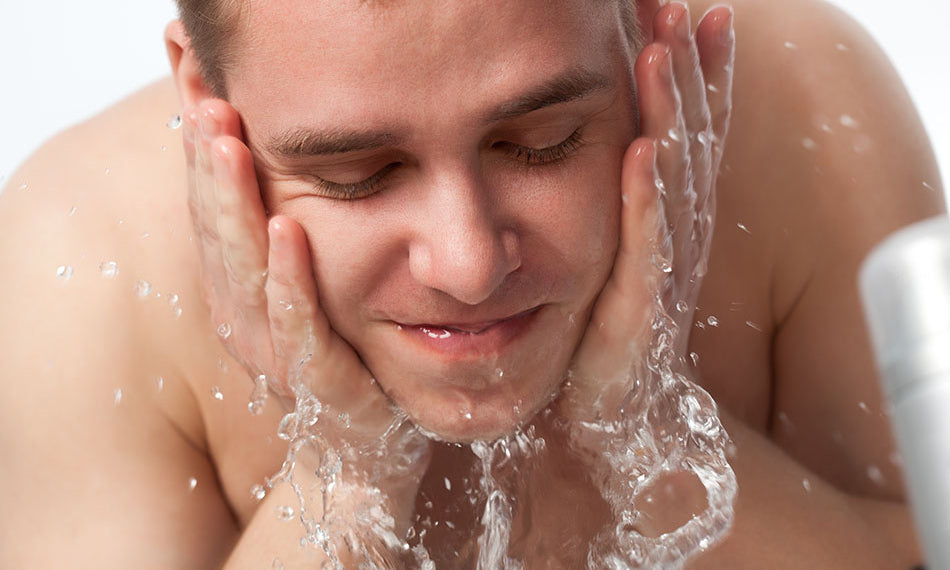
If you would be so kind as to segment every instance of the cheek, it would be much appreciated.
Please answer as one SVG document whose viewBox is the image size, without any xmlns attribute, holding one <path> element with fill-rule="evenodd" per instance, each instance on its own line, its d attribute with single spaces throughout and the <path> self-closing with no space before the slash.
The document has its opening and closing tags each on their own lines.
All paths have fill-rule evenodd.
<svg viewBox="0 0 950 570">
<path fill-rule="evenodd" d="M 600 289 L 607 277 L 617 251 L 619 232 L 619 214 L 621 205 L 619 187 L 620 159 L 606 152 L 592 160 L 579 161 L 577 166 L 567 170 L 554 182 L 549 181 L 545 189 L 532 198 L 533 205 L 522 205 L 523 210 L 536 212 L 529 233 L 542 241 L 545 247 L 557 257 L 556 263 L 575 276 L 576 283 L 584 289 L 585 301 Z"/>
</svg>

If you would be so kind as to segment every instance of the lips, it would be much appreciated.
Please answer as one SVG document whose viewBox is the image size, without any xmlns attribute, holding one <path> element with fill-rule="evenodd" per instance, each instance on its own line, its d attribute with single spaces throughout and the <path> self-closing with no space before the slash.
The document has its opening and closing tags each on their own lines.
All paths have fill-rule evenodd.
<svg viewBox="0 0 950 570">
<path fill-rule="evenodd" d="M 532 323 L 540 307 L 536 307 L 502 319 L 474 322 L 450 322 L 407 324 L 397 323 L 398 329 L 412 341 L 444 356 L 461 358 L 493 355 L 503 351 Z"/>
</svg>

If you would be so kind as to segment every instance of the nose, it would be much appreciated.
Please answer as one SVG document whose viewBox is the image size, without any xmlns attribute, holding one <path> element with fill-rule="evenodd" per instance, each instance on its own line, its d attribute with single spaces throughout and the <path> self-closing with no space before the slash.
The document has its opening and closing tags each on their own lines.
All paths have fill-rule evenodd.
<svg viewBox="0 0 950 570">
<path fill-rule="evenodd" d="M 474 175 L 456 176 L 432 186 L 426 194 L 424 206 L 416 213 L 420 222 L 410 244 L 409 265 L 412 276 L 418 283 L 443 292 L 468 305 L 475 305 L 487 300 L 509 276 L 521 266 L 520 240 L 516 229 L 500 215 L 498 205 Z"/>
</svg>

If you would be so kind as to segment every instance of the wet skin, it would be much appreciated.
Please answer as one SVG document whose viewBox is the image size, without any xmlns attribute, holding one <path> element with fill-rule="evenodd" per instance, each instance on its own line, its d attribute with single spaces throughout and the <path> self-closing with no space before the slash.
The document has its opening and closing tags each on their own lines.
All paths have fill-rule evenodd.
<svg viewBox="0 0 950 570">
<path fill-rule="evenodd" d="M 280 541 L 280 532 L 263 535 L 275 507 L 288 502 L 277 495 L 257 504 L 247 491 L 276 469 L 285 450 L 283 442 L 271 440 L 282 410 L 272 400 L 261 417 L 247 415 L 248 374 L 222 350 L 215 330 L 228 314 L 212 318 L 198 296 L 198 269 L 184 189 L 184 160 L 175 150 L 181 133 L 164 127 L 168 117 L 182 109 L 169 82 L 163 82 L 54 140 L 12 178 L 2 197 L 0 230 L 11 244 L 32 235 L 29 247 L 0 247 L 4 267 L 18 268 L 3 281 L 3 345 L 9 347 L 3 384 L 0 446 L 5 458 L 0 476 L 11 493 L 0 528 L 2 565 L 61 568 L 63 559 L 96 561 L 99 567 L 207 567 L 221 564 L 241 535 L 246 543 Z M 940 210 L 940 199 L 920 185 L 940 186 L 925 138 L 895 74 L 864 33 L 825 5 L 804 1 L 781 3 L 737 1 L 739 36 L 737 106 L 719 183 L 719 220 L 708 274 L 701 296 L 699 317 L 718 316 L 719 327 L 695 328 L 691 340 L 706 385 L 737 420 L 729 425 L 740 452 L 734 462 L 741 481 L 737 523 L 730 541 L 695 562 L 695 567 L 909 567 L 918 562 L 901 499 L 899 472 L 888 458 L 892 451 L 861 329 L 850 275 L 868 246 L 892 229 Z M 888 141 L 862 155 L 854 153 L 847 130 L 821 131 L 815 117 L 849 114 L 872 141 Z M 117 260 L 121 273 L 111 281 L 99 278 L 98 262 Z M 151 281 L 154 295 L 142 301 L 133 292 L 138 278 Z M 177 320 L 166 300 L 171 293 L 179 294 L 183 315 Z M 880 466 L 885 483 L 868 480 L 867 465 Z M 76 270 L 67 283 L 54 274 L 66 262 Z M 803 149 L 802 137 L 813 138 L 819 150 Z M 103 536 L 123 538 L 102 549 Z M 793 54 L 782 45 L 790 40 L 801 48 Z M 124 397 L 116 407 L 113 394 L 121 386 Z M 163 391 L 156 391 L 155 377 L 165 378 Z M 298 246 L 305 236 L 289 232 Z M 210 396 L 217 386 L 225 399 Z"/>
</svg>

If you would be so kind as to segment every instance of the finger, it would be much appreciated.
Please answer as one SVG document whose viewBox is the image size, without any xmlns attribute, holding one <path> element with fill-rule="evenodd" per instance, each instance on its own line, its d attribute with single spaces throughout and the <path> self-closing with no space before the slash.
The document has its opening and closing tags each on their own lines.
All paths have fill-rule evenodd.
<svg viewBox="0 0 950 570">
<path fill-rule="evenodd" d="M 226 298 L 229 294 L 221 255 L 217 224 L 217 209 L 214 198 L 214 175 L 209 140 L 203 135 L 201 127 L 200 109 L 193 108 L 186 115 L 184 121 L 185 137 L 191 144 L 185 143 L 186 157 L 190 149 L 193 159 L 189 163 L 188 173 L 189 181 L 189 203 L 201 261 L 201 274 L 202 290 L 215 318 L 219 319 L 221 311 L 226 311 L 230 304 L 217 301 L 218 297 Z"/>
<path fill-rule="evenodd" d="M 659 271 L 652 264 L 650 249 L 657 233 L 658 197 L 656 161 L 657 157 L 656 144 L 653 140 L 641 138 L 632 144 L 625 155 L 621 180 L 622 199 L 620 243 L 612 272 L 595 304 L 588 327 L 574 356 L 570 372 L 570 385 L 566 388 L 562 405 L 564 414 L 571 419 L 590 420 L 599 417 L 611 417 L 617 413 L 625 395 L 631 388 L 630 368 L 645 347 Z"/>
<path fill-rule="evenodd" d="M 674 78 L 682 101 L 684 122 L 688 135 L 695 135 L 708 132 L 710 124 L 710 117 L 706 99 L 705 86 L 700 66 L 700 58 L 696 44 L 692 39 L 690 14 L 686 5 L 677 2 L 669 4 L 658 12 L 655 24 L 657 39 L 670 47 Z"/>
<path fill-rule="evenodd" d="M 298 224 L 283 216 L 275 216 L 268 224 L 269 241 L 268 264 L 268 277 L 266 285 L 266 294 L 268 301 L 268 313 L 275 360 L 274 372 L 278 377 L 273 379 L 287 391 L 291 390 L 294 383 L 300 381 L 300 370 L 304 361 L 314 357 L 322 361 L 323 352 L 313 355 L 317 349 L 315 336 L 324 336 L 327 326 L 317 304 L 317 297 L 306 240 Z"/>
<path fill-rule="evenodd" d="M 706 84 L 707 99 L 711 117 L 711 123 L 715 140 L 720 141 L 725 140 L 731 113 L 735 50 L 734 17 L 730 7 L 718 7 L 711 10 L 704 18 L 697 28 L 696 37 L 703 76 Z"/>
<path fill-rule="evenodd" d="M 312 267 L 312 258 L 305 235 L 299 224 L 284 216 L 275 216 L 269 224 L 270 244 L 267 294 L 275 356 L 291 367 L 287 371 L 289 382 L 304 382 L 320 401 L 349 416 L 359 437 L 372 439 L 382 434 L 392 425 L 395 415 L 389 403 L 351 347 L 333 331 L 320 305 Z"/>
</svg>

